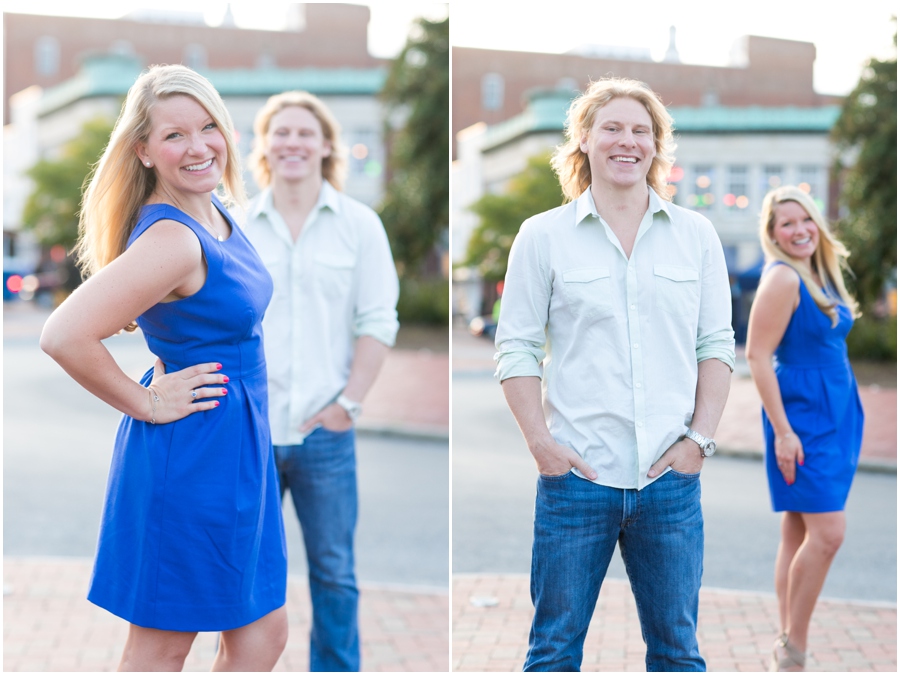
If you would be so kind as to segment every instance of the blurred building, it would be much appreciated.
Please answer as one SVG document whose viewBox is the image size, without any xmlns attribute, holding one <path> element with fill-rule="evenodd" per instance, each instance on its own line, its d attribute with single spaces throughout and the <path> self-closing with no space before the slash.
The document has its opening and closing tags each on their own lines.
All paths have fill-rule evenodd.
<svg viewBox="0 0 900 675">
<path fill-rule="evenodd" d="M 366 6 L 337 3 L 292 4 L 281 31 L 242 29 L 235 27 L 226 8 L 220 26 L 207 26 L 200 14 L 143 9 L 121 19 L 105 19 L 3 13 L 4 47 L 4 125 L 10 122 L 9 97 L 33 84 L 47 89 L 75 76 L 85 56 L 100 52 L 137 57 L 146 65 L 180 63 L 196 69 L 315 68 L 373 68 L 385 63 L 369 54 L 367 32 L 371 12 Z"/>
<path fill-rule="evenodd" d="M 665 61 L 655 62 L 639 51 L 598 46 L 582 46 L 565 55 L 453 47 L 452 51 L 453 135 L 478 122 L 497 124 L 521 113 L 527 102 L 527 94 L 534 88 L 583 91 L 590 81 L 609 75 L 632 78 L 645 82 L 660 95 L 667 106 L 785 106 L 816 107 L 838 102 L 836 97 L 817 94 L 813 87 L 813 69 L 816 53 L 812 43 L 748 35 L 737 41 L 730 56 L 731 65 L 727 67 L 686 64 L 680 62 L 673 29 Z"/>
<path fill-rule="evenodd" d="M 385 179 L 385 149 L 382 105 L 378 97 L 387 75 L 388 62 L 369 56 L 367 39 L 368 7 L 337 4 L 296 5 L 285 21 L 294 28 L 283 31 L 263 31 L 189 24 L 203 17 L 153 13 L 149 23 L 135 19 L 112 20 L 4 14 L 6 90 L 9 123 L 4 126 L 4 269 L 26 273 L 34 269 L 39 252 L 27 232 L 21 232 L 21 214 L 32 184 L 23 173 L 39 159 L 54 159 L 89 119 L 102 117 L 115 121 L 127 91 L 146 66 L 157 63 L 184 63 L 204 74 L 219 91 L 234 120 L 240 150 L 245 160 L 251 150 L 254 116 L 270 95 L 293 89 L 308 90 L 323 99 L 341 123 L 343 139 L 350 152 L 345 192 L 367 204 L 375 205 L 383 195 Z M 258 191 L 245 161 L 245 183 L 251 196 Z"/>
<path fill-rule="evenodd" d="M 679 64 L 673 40 L 665 62 L 608 60 L 571 55 L 531 54 L 454 49 L 454 105 L 462 118 L 476 121 L 456 134 L 456 158 L 453 165 L 452 257 L 457 263 L 464 259 L 469 238 L 479 219 L 467 208 L 485 193 L 503 194 L 510 179 L 525 169 L 528 158 L 549 151 L 562 142 L 567 109 L 578 88 L 605 75 L 637 77 L 660 93 L 675 121 L 676 163 L 668 179 L 675 204 L 703 213 L 713 222 L 723 245 L 734 292 L 734 323 L 738 338 L 742 340 L 749 306 L 748 295 L 741 293 L 741 279 L 757 279 L 761 256 L 757 233 L 760 205 L 767 190 L 782 184 L 797 184 L 810 193 L 824 212 L 835 218 L 837 190 L 829 182 L 835 152 L 828 135 L 839 114 L 839 98 L 815 94 L 812 88 L 812 67 L 816 49 L 811 44 L 750 36 L 740 40 L 738 54 L 744 49 L 744 65 L 722 68 Z M 473 269 L 457 268 L 454 272 L 454 312 L 469 318 L 486 312 L 495 295 L 490 284 L 483 284 Z M 485 97 L 458 95 L 459 87 L 473 86 L 476 55 L 483 65 L 482 85 L 503 70 L 503 88 L 514 82 L 517 102 L 494 100 L 495 107 L 484 108 Z M 558 78 L 555 86 L 524 89 L 525 83 Z M 572 68 L 597 68 L 581 72 L 577 88 Z"/>
</svg>

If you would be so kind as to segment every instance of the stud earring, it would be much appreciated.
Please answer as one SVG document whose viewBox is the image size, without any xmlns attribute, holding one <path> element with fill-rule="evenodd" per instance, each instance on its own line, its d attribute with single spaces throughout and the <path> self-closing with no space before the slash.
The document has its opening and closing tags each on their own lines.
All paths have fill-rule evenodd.
<svg viewBox="0 0 900 675">
<path fill-rule="evenodd" d="M 151 167 L 152 165 L 153 164 L 149 161 L 145 162 L 145 163 L 147 167 Z"/>
</svg>

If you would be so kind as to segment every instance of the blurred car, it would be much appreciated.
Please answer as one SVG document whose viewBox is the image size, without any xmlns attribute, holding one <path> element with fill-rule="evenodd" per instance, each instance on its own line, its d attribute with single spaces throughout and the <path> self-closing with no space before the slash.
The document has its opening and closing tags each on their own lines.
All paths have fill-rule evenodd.
<svg viewBox="0 0 900 675">
<path fill-rule="evenodd" d="M 487 315 L 474 317 L 468 324 L 468 330 L 472 335 L 489 339 L 493 341 L 495 336 L 497 325 L 492 316 Z"/>
</svg>

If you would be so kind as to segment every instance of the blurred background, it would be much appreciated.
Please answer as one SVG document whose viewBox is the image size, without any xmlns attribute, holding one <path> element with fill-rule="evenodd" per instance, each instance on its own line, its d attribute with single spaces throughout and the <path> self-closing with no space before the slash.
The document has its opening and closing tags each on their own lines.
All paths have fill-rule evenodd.
<svg viewBox="0 0 900 675">
<path fill-rule="evenodd" d="M 701 2 L 650 3 L 636 17 L 632 7 L 604 3 L 591 9 L 565 2 L 510 18 L 498 7 L 455 6 L 453 41 L 453 314 L 463 321 L 491 314 L 512 240 L 524 218 L 561 204 L 561 194 L 546 159 L 562 138 L 566 110 L 572 98 L 591 81 L 609 75 L 642 80 L 661 96 L 674 118 L 677 147 L 668 186 L 676 204 L 701 212 L 714 223 L 723 245 L 733 289 L 734 326 L 738 343 L 744 343 L 749 309 L 763 263 L 756 229 L 762 200 L 769 188 L 792 183 L 809 192 L 853 253 L 850 263 L 866 316 L 855 328 L 849 344 L 854 355 L 894 361 L 896 354 L 896 29 L 890 2 L 862 0 L 849 12 L 810 12 L 806 5 L 767 0 L 718 8 Z M 502 22 L 506 28 L 500 36 L 485 28 Z"/>
<path fill-rule="evenodd" d="M 4 300 L 16 297 L 53 304 L 55 290 L 70 291 L 79 281 L 66 254 L 75 241 L 80 190 L 88 166 L 95 161 L 104 146 L 127 91 L 143 68 L 156 63 L 182 63 L 203 73 L 220 92 L 234 120 L 240 149 L 245 159 L 251 150 L 253 116 L 269 96 L 289 89 L 305 89 L 321 97 L 339 119 L 350 155 L 346 193 L 378 210 L 385 223 L 403 282 L 401 322 L 447 325 L 448 211 L 447 127 L 449 118 L 447 5 L 440 3 L 343 4 L 337 3 L 218 3 L 155 3 L 151 10 L 134 3 L 117 3 L 114 9 L 88 16 L 56 16 L 79 11 L 53 9 L 54 3 L 10 3 L 4 4 Z M 251 197 L 258 191 L 247 169 L 244 179 Z"/>
<path fill-rule="evenodd" d="M 668 187 L 675 203 L 706 215 L 714 225 L 724 248 L 732 290 L 737 362 L 725 411 L 716 435 L 719 450 L 703 469 L 703 504 L 706 539 L 698 637 L 710 671 L 766 671 L 778 622 L 772 571 L 779 537 L 779 515 L 771 511 L 765 475 L 759 399 L 743 355 L 748 314 L 762 267 L 757 222 L 764 194 L 778 185 L 795 184 L 812 196 L 850 250 L 851 284 L 864 310 L 847 340 L 866 415 L 861 464 L 847 506 L 848 533 L 829 574 L 812 626 L 810 670 L 896 670 L 897 533 L 896 208 L 896 4 L 862 0 L 839 10 L 774 0 L 734 3 L 693 2 L 577 3 L 563 0 L 512 13 L 501 3 L 459 3 L 452 6 L 452 173 L 453 591 L 453 670 L 520 671 L 526 654 L 531 613 L 529 582 L 536 469 L 494 376 L 493 337 L 510 246 L 524 219 L 562 204 L 561 189 L 548 163 L 552 150 L 562 142 L 567 107 L 589 82 L 610 75 L 644 80 L 660 96 L 674 118 L 677 149 Z M 586 643 L 584 670 L 642 671 L 644 646 L 621 556 L 614 555 Z"/>
<path fill-rule="evenodd" d="M 4 402 L 4 617 L 4 666 L 11 670 L 114 670 L 124 641 L 124 624 L 85 601 L 118 412 L 87 394 L 37 347 L 45 317 L 81 282 L 69 252 L 75 242 L 82 183 L 104 148 L 127 91 L 144 68 L 156 63 L 182 63 L 205 75 L 219 91 L 234 120 L 240 150 L 245 159 L 251 150 L 253 117 L 270 95 L 297 88 L 319 95 L 338 118 L 350 156 L 346 193 L 378 210 L 384 222 L 401 280 L 400 335 L 367 399 L 358 428 L 360 519 L 357 534 L 357 570 L 362 590 L 363 667 L 368 670 L 447 670 L 448 655 L 449 461 L 449 21 L 446 3 L 212 3 L 174 2 L 95 4 L 84 9 L 70 3 L 4 2 L 4 143 L 3 147 L 4 363 Z M 291 642 L 277 668 L 283 670 L 306 670 L 308 620 L 303 543 L 291 503 L 284 508 L 289 557 Z M 110 337 L 105 343 L 127 374 L 136 379 L 154 362 L 139 332 Z M 216 645 L 198 641 L 186 668 L 208 669 Z M 248 170 L 244 178 L 250 197 L 259 192 Z"/>
</svg>

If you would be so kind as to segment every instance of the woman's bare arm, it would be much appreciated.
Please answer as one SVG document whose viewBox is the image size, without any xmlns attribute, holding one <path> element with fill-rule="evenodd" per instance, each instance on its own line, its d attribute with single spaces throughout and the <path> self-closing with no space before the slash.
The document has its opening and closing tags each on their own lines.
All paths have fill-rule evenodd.
<svg viewBox="0 0 900 675">
<path fill-rule="evenodd" d="M 780 343 L 798 303 L 800 279 L 796 273 L 787 266 L 777 265 L 762 278 L 750 314 L 746 352 L 747 361 L 767 415 L 774 428 L 776 439 L 776 456 L 787 483 L 794 482 L 795 462 L 803 463 L 802 445 L 793 431 L 785 411 L 778 382 L 772 363 L 772 356 Z"/>
<path fill-rule="evenodd" d="M 60 364 L 66 372 L 90 392 L 122 412 L 137 419 L 149 421 L 153 415 L 151 399 L 146 389 L 123 372 L 101 341 L 118 332 L 150 307 L 168 298 L 183 297 L 196 293 L 204 284 L 206 273 L 200 243 L 191 230 L 174 221 L 159 221 L 141 236 L 124 253 L 85 282 L 48 318 L 41 336 L 41 348 Z M 218 403 L 212 400 L 191 404 L 190 390 L 202 385 L 226 382 L 215 364 L 200 364 L 191 368 L 164 376 L 153 384 L 159 396 L 155 416 L 157 422 L 173 421 L 193 412 L 214 408 Z M 197 393 L 203 397 L 221 395 L 221 388 Z"/>
</svg>

